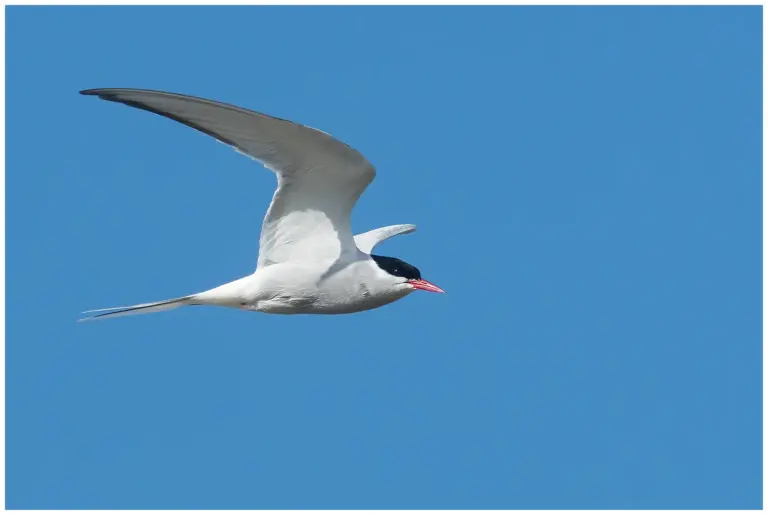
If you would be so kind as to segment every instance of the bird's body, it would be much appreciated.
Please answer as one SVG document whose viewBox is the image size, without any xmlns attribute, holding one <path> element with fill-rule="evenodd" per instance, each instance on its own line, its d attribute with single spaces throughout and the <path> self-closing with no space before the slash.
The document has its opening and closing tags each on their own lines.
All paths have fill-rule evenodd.
<svg viewBox="0 0 768 515">
<path fill-rule="evenodd" d="M 407 283 L 393 284 L 369 256 L 362 254 L 358 260 L 343 265 L 337 272 L 326 275 L 319 268 L 290 264 L 278 264 L 258 270 L 251 275 L 191 297 L 190 303 L 211 304 L 276 314 L 343 314 L 373 309 L 397 300 L 416 290 Z M 325 270 L 330 269 L 334 264 L 330 264 Z"/>
<path fill-rule="evenodd" d="M 166 310 L 186 305 L 211 305 L 278 314 L 345 314 L 373 309 L 397 300 L 418 289 L 442 293 L 440 288 L 422 279 L 419 270 L 399 259 L 373 255 L 372 250 L 377 244 L 395 235 L 415 231 L 414 225 L 393 225 L 353 236 L 349 217 L 358 198 L 375 176 L 375 169 L 360 153 L 322 131 L 233 106 L 188 96 L 145 90 L 119 89 L 101 89 L 82 92 L 156 113 L 180 122 L 207 134 L 258 160 L 277 174 L 278 185 L 262 225 L 258 263 L 255 272 L 245 277 L 204 292 L 159 302 L 96 311 L 107 311 L 91 318 L 109 317 Z"/>
</svg>

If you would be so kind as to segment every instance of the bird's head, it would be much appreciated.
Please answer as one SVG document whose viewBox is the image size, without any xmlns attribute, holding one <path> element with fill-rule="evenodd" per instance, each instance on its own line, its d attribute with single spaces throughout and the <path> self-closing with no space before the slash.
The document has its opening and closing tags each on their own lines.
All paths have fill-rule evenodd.
<svg viewBox="0 0 768 515">
<path fill-rule="evenodd" d="M 372 253 L 371 258 L 375 261 L 379 268 L 386 272 L 396 280 L 397 284 L 407 284 L 414 290 L 418 289 L 432 292 L 445 293 L 442 289 L 426 280 L 422 279 L 419 269 L 412 265 L 404 261 L 397 258 L 374 255 Z"/>
</svg>

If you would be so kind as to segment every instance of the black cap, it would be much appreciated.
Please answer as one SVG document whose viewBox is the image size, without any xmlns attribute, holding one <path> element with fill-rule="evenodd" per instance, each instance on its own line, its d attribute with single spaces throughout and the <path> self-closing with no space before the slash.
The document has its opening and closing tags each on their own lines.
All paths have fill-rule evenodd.
<svg viewBox="0 0 768 515">
<path fill-rule="evenodd" d="M 411 280 L 417 280 L 421 279 L 421 275 L 419 269 L 397 258 L 375 255 L 371 255 L 371 258 L 376 262 L 379 267 L 393 276 L 402 277 Z"/>
</svg>

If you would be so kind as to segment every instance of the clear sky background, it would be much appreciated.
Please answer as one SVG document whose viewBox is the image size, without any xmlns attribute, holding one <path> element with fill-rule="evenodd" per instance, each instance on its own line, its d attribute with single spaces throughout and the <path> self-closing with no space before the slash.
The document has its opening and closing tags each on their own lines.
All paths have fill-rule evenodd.
<svg viewBox="0 0 768 515">
<path fill-rule="evenodd" d="M 7 506 L 15 508 L 761 508 L 761 8 L 306 8 L 12 8 L 7 9 Z M 381 309 L 347 316 L 275 316 L 204 307 L 76 325 L 81 310 L 159 300 L 206 289 L 250 273 L 256 265 L 260 224 L 274 189 L 274 176 L 247 158 L 187 127 L 145 112 L 79 95 L 80 88 L 131 87 L 167 90 L 221 100 L 318 127 L 362 151 L 379 171 L 352 217 L 356 232 L 396 223 L 417 223 L 418 232 L 390 240 L 376 250 L 413 263 L 448 294 L 417 293 Z"/>
</svg>

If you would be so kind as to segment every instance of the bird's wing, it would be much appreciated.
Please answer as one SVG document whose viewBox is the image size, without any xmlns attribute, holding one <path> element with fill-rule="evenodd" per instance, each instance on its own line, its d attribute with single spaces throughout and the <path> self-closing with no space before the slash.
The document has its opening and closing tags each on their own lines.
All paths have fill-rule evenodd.
<svg viewBox="0 0 768 515">
<path fill-rule="evenodd" d="M 375 169 L 360 153 L 326 133 L 309 127 L 223 103 L 177 94 L 155 91 L 131 89 L 93 89 L 80 92 L 155 113 L 187 125 L 216 139 L 255 159 L 276 173 L 278 185 L 262 225 L 258 264 L 259 268 L 275 263 L 294 262 L 333 262 L 358 253 L 350 226 L 351 212 L 360 195 L 375 177 Z"/>
<path fill-rule="evenodd" d="M 393 225 L 376 229 L 360 234 L 354 236 L 354 240 L 359 250 L 367 254 L 371 253 L 375 246 L 389 238 L 401 234 L 407 234 L 415 231 L 417 226 L 410 224 L 404 224 L 400 225 Z"/>
</svg>

